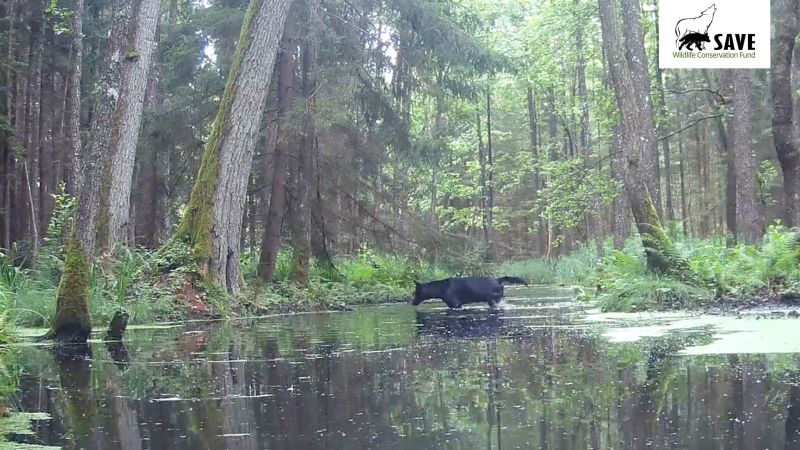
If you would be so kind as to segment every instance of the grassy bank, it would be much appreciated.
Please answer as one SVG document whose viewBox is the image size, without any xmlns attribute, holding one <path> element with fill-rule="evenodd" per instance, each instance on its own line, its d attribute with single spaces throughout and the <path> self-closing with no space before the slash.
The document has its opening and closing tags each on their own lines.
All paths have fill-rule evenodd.
<svg viewBox="0 0 800 450">
<path fill-rule="evenodd" d="M 90 310 L 96 327 L 108 323 L 116 310 L 123 309 L 129 312 L 131 323 L 148 323 L 186 318 L 199 307 L 206 308 L 209 314 L 222 316 L 335 309 L 358 305 L 405 299 L 413 292 L 414 280 L 450 277 L 451 270 L 431 266 L 423 262 L 402 256 L 388 255 L 364 249 L 355 255 L 342 256 L 335 260 L 336 270 L 327 270 L 312 266 L 310 272 L 311 286 L 307 289 L 298 288 L 290 282 L 290 253 L 279 253 L 275 283 L 266 285 L 256 277 L 258 253 L 246 251 L 241 262 L 244 280 L 242 294 L 232 298 L 212 286 L 199 282 L 191 288 L 184 285 L 189 269 L 182 267 L 163 270 L 164 255 L 144 250 L 122 249 L 114 258 L 98 262 L 92 270 L 90 293 Z M 8 257 L 0 254 L 0 310 L 12 325 L 28 327 L 48 327 L 55 312 L 55 296 L 63 262 L 56 252 L 43 252 L 36 267 L 28 269 L 15 266 Z"/>
<path fill-rule="evenodd" d="M 724 238 L 702 239 L 686 238 L 674 232 L 672 236 L 677 254 L 688 263 L 690 282 L 657 275 L 648 271 L 641 242 L 636 236 L 628 240 L 624 249 L 615 251 L 607 241 L 603 255 L 599 256 L 595 246 L 583 247 L 568 255 L 554 260 L 540 260 L 505 262 L 498 271 L 512 275 L 524 277 L 538 283 L 577 285 L 585 286 L 588 297 L 596 296 L 605 311 L 633 311 L 694 308 L 701 307 L 723 298 L 732 306 L 760 304 L 771 301 L 779 301 L 800 292 L 800 234 L 779 225 L 769 227 L 761 245 L 727 245 Z"/>
</svg>

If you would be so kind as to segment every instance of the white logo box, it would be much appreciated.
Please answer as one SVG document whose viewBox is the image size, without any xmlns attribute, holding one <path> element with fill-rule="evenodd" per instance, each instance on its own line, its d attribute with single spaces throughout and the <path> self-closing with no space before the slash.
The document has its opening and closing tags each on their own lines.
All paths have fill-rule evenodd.
<svg viewBox="0 0 800 450">
<path fill-rule="evenodd" d="M 659 62 L 661 68 L 687 68 L 691 69 L 710 68 L 732 69 L 737 68 L 762 69 L 770 67 L 770 0 L 659 0 Z"/>
</svg>

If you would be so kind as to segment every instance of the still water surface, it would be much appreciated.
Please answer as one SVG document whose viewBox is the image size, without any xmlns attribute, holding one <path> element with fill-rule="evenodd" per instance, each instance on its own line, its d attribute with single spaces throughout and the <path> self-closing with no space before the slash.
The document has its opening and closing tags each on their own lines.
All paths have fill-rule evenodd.
<svg viewBox="0 0 800 450">
<path fill-rule="evenodd" d="M 685 356 L 687 349 L 705 347 L 716 339 L 711 326 L 698 326 L 631 339 L 609 339 L 615 327 L 649 325 L 637 315 L 629 323 L 587 321 L 584 306 L 571 301 L 569 289 L 510 289 L 504 310 L 491 314 L 484 306 L 451 313 L 435 303 L 416 309 L 407 305 L 370 307 L 347 313 L 316 314 L 129 330 L 124 347 L 93 343 L 90 358 L 56 358 L 48 349 L 21 347 L 20 359 L 25 369 L 19 401 L 24 410 L 48 412 L 52 419 L 35 423 L 35 435 L 26 442 L 86 449 L 552 449 L 800 449 L 800 354 L 788 352 Z"/>
</svg>

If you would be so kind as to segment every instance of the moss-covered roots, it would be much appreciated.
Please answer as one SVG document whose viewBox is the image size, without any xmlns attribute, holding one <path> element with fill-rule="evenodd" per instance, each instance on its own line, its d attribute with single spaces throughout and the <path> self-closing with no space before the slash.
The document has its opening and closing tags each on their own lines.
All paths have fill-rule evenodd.
<svg viewBox="0 0 800 450">
<path fill-rule="evenodd" d="M 58 290 L 57 297 L 56 317 L 48 337 L 64 343 L 85 343 L 90 335 L 92 327 L 88 303 L 91 272 L 88 255 L 78 242 L 74 232 L 69 239 L 65 255 L 64 270 Z"/>
<path fill-rule="evenodd" d="M 640 230 L 643 245 L 647 261 L 648 268 L 652 271 L 673 277 L 683 281 L 694 281 L 690 273 L 688 262 L 675 251 L 673 243 L 662 226 L 654 204 L 650 196 L 645 194 L 644 198 L 647 208 L 647 223 Z"/>
</svg>

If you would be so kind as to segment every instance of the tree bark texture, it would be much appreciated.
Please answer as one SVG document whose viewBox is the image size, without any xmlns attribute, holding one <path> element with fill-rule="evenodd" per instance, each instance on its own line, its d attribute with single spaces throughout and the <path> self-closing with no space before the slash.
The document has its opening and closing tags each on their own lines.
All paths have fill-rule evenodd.
<svg viewBox="0 0 800 450">
<path fill-rule="evenodd" d="M 124 64 L 129 31 L 134 12 L 133 1 L 116 0 L 113 5 L 111 31 L 104 60 L 104 69 L 97 92 L 89 139 L 85 153 L 85 159 L 81 165 L 82 180 L 78 200 L 76 236 L 80 245 L 90 261 L 94 252 L 97 233 L 97 219 L 100 202 L 102 178 L 106 169 L 105 164 L 112 152 L 114 118 L 121 91 Z"/>
<path fill-rule="evenodd" d="M 269 129 L 274 130 L 274 135 L 267 137 L 269 146 L 275 151 L 272 158 L 271 185 L 269 198 L 264 220 L 264 229 L 261 244 L 259 263 L 257 270 L 258 275 L 264 282 L 271 282 L 274 278 L 278 254 L 281 244 L 281 231 L 286 209 L 287 183 L 287 178 L 289 155 L 289 143 L 287 138 L 289 127 L 282 127 L 281 123 L 285 120 L 286 115 L 291 106 L 294 95 L 295 76 L 294 49 L 294 20 L 290 17 L 287 21 L 279 64 L 278 77 L 277 112 L 275 125 Z"/>
<path fill-rule="evenodd" d="M 223 97 L 207 143 L 186 213 L 177 232 L 177 237 L 191 244 L 198 267 L 198 273 L 219 284 L 232 294 L 238 293 L 240 273 L 240 236 L 246 190 L 261 119 L 280 39 L 291 0 L 252 0 L 247 10 Z"/>
<path fill-rule="evenodd" d="M 765 228 L 764 219 L 761 209 L 757 179 L 758 166 L 752 141 L 752 115 L 753 111 L 752 96 L 752 81 L 749 70 L 741 69 L 734 69 L 731 74 L 733 90 L 733 115 L 731 128 L 733 144 L 733 161 L 736 180 L 736 227 L 738 235 L 743 238 L 745 243 L 752 244 L 760 242 Z"/>
<path fill-rule="evenodd" d="M 316 119 L 315 96 L 317 84 L 317 43 L 312 24 L 316 23 L 316 2 L 312 2 L 309 7 L 308 30 L 307 40 L 303 50 L 303 57 L 301 91 L 305 101 L 302 127 L 300 139 L 300 145 L 297 149 L 296 165 L 292 163 L 291 179 L 290 226 L 293 252 L 291 278 L 296 284 L 307 287 L 309 283 L 309 269 L 311 253 L 310 242 L 310 227 L 309 188 L 312 183 L 312 168 L 314 147 L 316 140 Z"/>
<path fill-rule="evenodd" d="M 83 24 L 84 0 L 76 0 L 75 7 L 75 13 L 71 19 L 71 58 L 69 63 L 68 82 L 68 91 L 65 112 L 66 118 L 65 122 L 66 130 L 65 135 L 69 150 L 67 154 L 71 163 L 67 185 L 68 191 L 74 195 L 81 191 L 83 170 L 82 165 L 83 156 L 80 124 L 81 108 L 81 92 L 83 57 Z"/>
<path fill-rule="evenodd" d="M 800 0 L 776 0 L 777 13 L 774 17 L 774 35 L 772 49 L 771 92 L 773 109 L 772 122 L 773 140 L 783 175 L 784 189 L 785 220 L 790 225 L 800 226 L 800 145 L 798 141 L 800 137 L 795 134 L 794 113 L 794 99 L 799 95 L 792 90 L 792 61 L 795 50 L 795 43 L 800 30 Z"/>
<path fill-rule="evenodd" d="M 652 173 L 652 167 L 648 166 L 642 167 L 640 162 L 645 149 L 656 142 L 649 142 L 643 135 L 654 133 L 652 121 L 652 112 L 649 107 L 649 99 L 638 95 L 628 62 L 622 53 L 617 18 L 617 8 L 614 0 L 598 0 L 603 42 L 607 57 L 620 120 L 620 138 L 627 165 L 625 172 L 625 186 L 631 210 L 645 250 L 648 268 L 653 271 L 681 276 L 685 273 L 684 262 L 673 254 L 670 241 L 661 225 L 659 216 L 648 185 L 645 182 L 643 172 Z M 649 113 L 650 121 L 646 120 Z M 636 12 L 638 16 L 638 1 Z"/>
<path fill-rule="evenodd" d="M 104 241 L 100 244 L 106 249 L 110 249 L 119 244 L 128 244 L 133 234 L 132 224 L 130 218 L 130 201 L 136 151 L 141 127 L 148 80 L 157 48 L 156 34 L 160 14 L 161 0 L 141 0 L 135 19 L 131 27 L 131 34 L 125 56 L 125 66 L 123 70 L 121 89 L 114 127 L 114 138 L 110 163 L 104 174 L 105 178 L 101 197 L 102 219 L 98 225 L 98 230 Z"/>
<path fill-rule="evenodd" d="M 627 52 L 626 56 L 630 73 L 634 95 L 639 107 L 639 114 L 636 120 L 640 123 L 639 132 L 636 138 L 641 141 L 639 147 L 640 155 L 641 175 L 658 213 L 662 215 L 662 200 L 661 202 L 658 145 L 656 137 L 652 103 L 650 78 L 648 68 L 648 60 L 644 49 L 645 40 L 641 20 L 641 8 L 639 0 L 622 0 L 623 38 Z"/>
</svg>

